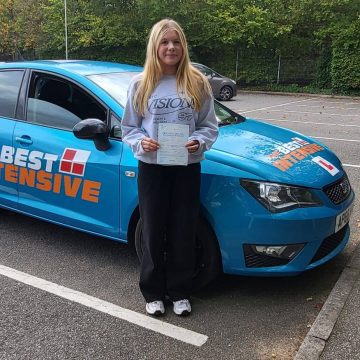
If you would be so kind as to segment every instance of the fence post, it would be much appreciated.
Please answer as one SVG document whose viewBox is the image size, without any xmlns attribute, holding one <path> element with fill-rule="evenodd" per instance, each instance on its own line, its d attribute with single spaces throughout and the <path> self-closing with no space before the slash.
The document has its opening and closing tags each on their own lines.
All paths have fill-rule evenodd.
<svg viewBox="0 0 360 360">
<path fill-rule="evenodd" d="M 280 76 L 281 60 L 281 54 L 279 50 L 278 57 L 279 55 L 278 60 L 278 64 L 277 79 L 277 84 L 279 84 Z"/>
<path fill-rule="evenodd" d="M 235 80 L 237 83 L 238 75 L 238 59 L 239 51 L 237 47 L 236 60 L 236 69 L 235 73 L 236 72 L 235 76 Z"/>
</svg>

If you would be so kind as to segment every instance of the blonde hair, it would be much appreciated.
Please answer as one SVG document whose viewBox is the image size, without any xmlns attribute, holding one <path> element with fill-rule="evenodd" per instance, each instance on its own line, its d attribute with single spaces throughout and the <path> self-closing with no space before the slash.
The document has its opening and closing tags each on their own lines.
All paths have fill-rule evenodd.
<svg viewBox="0 0 360 360">
<path fill-rule="evenodd" d="M 158 50 L 160 43 L 166 32 L 173 30 L 177 32 L 183 50 L 182 55 L 177 68 L 176 77 L 177 91 L 181 90 L 184 91 L 186 98 L 190 99 L 195 110 L 200 111 L 204 99 L 212 94 L 211 88 L 208 81 L 204 75 L 191 64 L 185 35 L 182 29 L 178 23 L 171 19 L 163 19 L 155 24 L 151 29 L 147 46 L 146 59 L 143 72 L 134 95 L 133 103 L 137 112 L 144 115 L 147 107 L 148 100 L 160 79 L 162 74 L 161 65 L 158 55 Z"/>
</svg>

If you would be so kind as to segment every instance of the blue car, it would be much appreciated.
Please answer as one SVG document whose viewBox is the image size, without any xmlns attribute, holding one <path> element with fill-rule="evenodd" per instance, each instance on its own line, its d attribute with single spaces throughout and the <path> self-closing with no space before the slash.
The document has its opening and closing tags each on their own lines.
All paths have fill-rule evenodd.
<svg viewBox="0 0 360 360">
<path fill-rule="evenodd" d="M 137 188 L 137 162 L 128 146 L 122 142 L 120 126 L 129 82 L 143 68 L 121 64 L 91 61 L 37 61 L 0 64 L 0 207 L 93 234 L 134 245 L 139 256 L 142 252 L 142 231 L 139 216 Z M 241 116 L 215 101 L 215 107 L 220 129 L 219 137 L 202 164 L 201 212 L 197 232 L 197 269 L 194 276 L 199 286 L 209 283 L 220 271 L 231 274 L 265 276 L 294 275 L 327 262 L 341 252 L 348 241 L 350 233 L 349 221 L 354 201 L 354 194 L 346 174 L 337 156 L 322 144 L 301 134 Z"/>
</svg>

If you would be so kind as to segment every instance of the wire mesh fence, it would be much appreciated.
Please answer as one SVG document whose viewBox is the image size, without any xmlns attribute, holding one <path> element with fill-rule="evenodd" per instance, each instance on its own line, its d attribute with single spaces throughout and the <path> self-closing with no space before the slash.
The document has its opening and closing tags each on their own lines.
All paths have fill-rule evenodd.
<svg viewBox="0 0 360 360">
<path fill-rule="evenodd" d="M 313 58 L 297 58 L 281 57 L 275 58 L 251 57 L 247 58 L 238 59 L 237 67 L 234 76 L 238 83 L 243 84 L 255 85 L 262 84 L 293 84 L 306 85 L 311 83 L 316 79 L 319 59 Z"/>
<path fill-rule="evenodd" d="M 272 52 L 267 56 L 238 56 L 236 57 L 228 55 L 222 58 L 207 58 L 204 64 L 213 68 L 217 71 L 236 80 L 239 85 L 244 85 L 291 84 L 306 85 L 311 83 L 316 80 L 319 63 L 319 57 L 302 57 L 302 58 L 274 56 Z M 86 59 L 116 61 L 136 64 L 141 65 L 143 62 L 143 55 L 138 54 L 130 49 L 108 49 L 106 52 L 99 48 L 93 47 L 70 53 L 70 59 Z M 0 54 L 0 61 L 14 61 L 33 60 L 43 58 L 45 54 L 40 54 L 34 50 L 28 50 L 23 52 L 17 51 L 11 54 Z M 50 52 L 45 55 L 46 58 L 64 58 L 64 54 L 57 52 Z"/>
</svg>

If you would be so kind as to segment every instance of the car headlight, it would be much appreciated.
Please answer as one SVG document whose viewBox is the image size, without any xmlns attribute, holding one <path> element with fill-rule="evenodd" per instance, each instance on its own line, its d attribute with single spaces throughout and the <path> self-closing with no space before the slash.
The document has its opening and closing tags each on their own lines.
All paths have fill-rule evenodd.
<svg viewBox="0 0 360 360">
<path fill-rule="evenodd" d="M 266 208 L 270 211 L 276 213 L 290 210 L 294 208 L 318 206 L 322 205 L 322 203 L 311 190 L 301 187 L 297 187 L 283 184 L 260 181 L 247 180 L 241 179 L 240 184 Z"/>
</svg>

